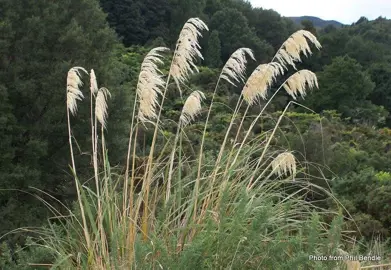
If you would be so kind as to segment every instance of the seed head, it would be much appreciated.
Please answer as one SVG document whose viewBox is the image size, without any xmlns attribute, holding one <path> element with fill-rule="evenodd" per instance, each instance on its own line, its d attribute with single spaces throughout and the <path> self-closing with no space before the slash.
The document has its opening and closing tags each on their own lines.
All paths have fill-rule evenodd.
<svg viewBox="0 0 391 270">
<path fill-rule="evenodd" d="M 139 103 L 139 108 L 138 117 L 140 121 L 144 122 L 148 121 L 157 117 L 156 113 L 156 109 L 158 101 L 158 94 L 162 94 L 161 90 L 164 86 L 165 81 L 163 80 L 163 76 L 161 71 L 159 70 L 158 65 L 163 63 L 161 53 L 170 49 L 163 47 L 158 47 L 151 50 L 144 59 L 143 63 L 142 63 L 137 86 L 137 92 Z"/>
<path fill-rule="evenodd" d="M 287 93 L 293 97 L 296 101 L 296 98 L 299 94 L 304 98 L 306 94 L 306 88 L 307 84 L 310 90 L 315 87 L 319 88 L 317 79 L 316 74 L 308 70 L 300 70 L 294 74 L 290 77 L 288 79 L 284 84 L 283 86 Z"/>
<path fill-rule="evenodd" d="M 98 120 L 104 128 L 106 128 L 107 112 L 108 107 L 107 104 L 107 98 L 112 96 L 111 95 L 111 94 L 107 88 L 106 88 L 103 87 L 98 90 L 95 105 L 95 114 Z"/>
<path fill-rule="evenodd" d="M 252 49 L 246 48 L 240 48 L 233 53 L 226 63 L 222 70 L 221 77 L 221 79 L 223 79 L 235 86 L 235 82 L 234 84 L 233 81 L 239 82 L 244 81 L 244 75 L 246 68 L 247 61 L 246 57 L 246 53 L 251 59 L 255 60 Z"/>
<path fill-rule="evenodd" d="M 81 78 L 80 70 L 88 74 L 88 73 L 84 68 L 80 67 L 73 67 L 68 71 L 67 82 L 67 106 L 68 110 L 73 114 L 71 115 L 75 115 L 77 111 L 77 100 L 82 100 L 84 97 L 79 87 L 83 85 Z"/>
<path fill-rule="evenodd" d="M 182 126 L 186 126 L 187 125 L 192 121 L 194 121 L 195 117 L 200 113 L 201 109 L 201 102 L 204 98 L 205 100 L 205 95 L 200 91 L 195 91 L 191 93 L 191 94 L 187 99 L 182 110 L 182 112 L 180 118 L 180 122 Z"/>
<path fill-rule="evenodd" d="M 174 54 L 170 71 L 171 76 L 173 77 L 178 87 L 181 94 L 180 83 L 184 83 L 188 78 L 191 73 L 198 72 L 198 69 L 194 63 L 197 57 L 204 59 L 200 51 L 201 48 L 197 39 L 202 36 L 200 31 L 205 30 L 209 30 L 207 26 L 203 21 L 198 18 L 190 18 L 185 24 L 182 29 L 180 34 L 176 45 L 176 49 Z"/>
<path fill-rule="evenodd" d="M 266 99 L 268 90 L 272 84 L 276 79 L 278 75 L 284 74 L 284 70 L 280 63 L 272 62 L 267 64 L 262 64 L 257 67 L 251 75 L 248 80 L 242 91 L 244 100 L 250 105 L 254 103 L 260 99 L 258 98 Z"/>
<path fill-rule="evenodd" d="M 295 158 L 293 154 L 289 152 L 285 152 L 280 154 L 272 161 L 272 168 L 274 173 L 276 174 L 280 177 L 284 175 L 288 176 L 288 171 L 293 177 L 296 173 L 296 162 Z"/>
<path fill-rule="evenodd" d="M 313 54 L 308 43 L 308 39 L 318 50 L 322 47 L 317 39 L 311 32 L 304 30 L 299 30 L 293 34 L 285 41 L 280 49 L 276 54 L 276 58 L 284 68 L 287 68 L 287 65 L 292 65 L 296 70 L 295 62 L 302 62 L 300 55 L 302 52 L 306 57 L 309 54 Z"/>
<path fill-rule="evenodd" d="M 93 94 L 96 94 L 98 92 L 98 88 L 97 79 L 95 73 L 93 69 L 91 69 L 90 76 L 90 89 Z"/>
</svg>

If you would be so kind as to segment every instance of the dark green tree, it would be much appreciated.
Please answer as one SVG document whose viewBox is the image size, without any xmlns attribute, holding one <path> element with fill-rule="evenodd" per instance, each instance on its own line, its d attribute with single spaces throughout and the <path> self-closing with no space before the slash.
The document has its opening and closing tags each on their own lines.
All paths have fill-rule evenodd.
<svg viewBox="0 0 391 270">
<path fill-rule="evenodd" d="M 119 161 L 121 154 L 121 147 L 127 135 L 128 95 L 122 85 L 126 82 L 126 69 L 118 60 L 122 53 L 122 49 L 113 30 L 108 27 L 104 14 L 95 0 L 70 0 L 57 2 L 48 0 L 0 0 L 0 30 L 2 38 L 0 45 L 0 98 L 3 102 L 0 106 L 0 146 L 1 150 L 0 165 L 0 215 L 3 219 L 0 228 L 1 235 L 9 230 L 24 226 L 33 226 L 45 220 L 46 207 L 34 197 L 22 192 L 29 191 L 30 186 L 47 192 L 63 201 L 73 198 L 74 186 L 68 165 L 70 161 L 65 113 L 66 109 L 66 81 L 67 71 L 74 66 L 82 66 L 89 70 L 93 68 L 97 75 L 99 85 L 110 89 L 113 96 L 108 105 L 116 110 L 109 109 L 109 127 L 108 140 L 119 147 L 113 160 Z M 72 119 L 74 134 L 80 148 L 75 152 L 80 174 L 90 169 L 89 112 L 88 86 L 89 80 L 88 75 L 83 75 L 85 100 L 79 104 L 79 112 L 77 117 Z"/>
<path fill-rule="evenodd" d="M 213 16 L 210 23 L 210 28 L 218 31 L 222 46 L 221 50 L 222 52 L 222 59 L 224 63 L 235 50 L 241 47 L 247 47 L 252 49 L 255 51 L 256 59 L 262 62 L 266 60 L 271 56 L 273 49 L 267 42 L 259 39 L 249 26 L 246 18 L 240 11 L 233 9 L 223 9 L 223 10 L 216 12 Z"/>
<path fill-rule="evenodd" d="M 171 7 L 169 20 L 170 38 L 169 36 L 170 44 L 174 45 L 178 37 L 178 35 L 184 24 L 188 19 L 194 17 L 198 17 L 205 20 L 204 16 L 203 11 L 205 7 L 205 0 L 194 1 L 192 0 L 168 0 Z"/>
<path fill-rule="evenodd" d="M 331 64 L 325 67 L 323 72 L 319 73 L 319 90 L 313 92 L 308 96 L 307 103 L 310 107 L 318 111 L 333 109 L 339 110 L 345 116 L 353 116 L 353 110 L 363 105 L 372 92 L 375 86 L 369 75 L 357 61 L 347 56 L 345 57 L 338 57 L 334 59 Z"/>
<path fill-rule="evenodd" d="M 221 58 L 221 43 L 219 37 L 219 32 L 215 30 L 213 30 L 209 37 L 207 50 L 205 54 L 205 62 L 209 67 L 216 68 L 220 67 L 222 63 Z"/>
<path fill-rule="evenodd" d="M 123 40 L 124 46 L 129 46 L 133 44 L 144 44 L 148 39 L 148 34 L 146 26 L 146 18 L 143 11 L 145 4 L 143 1 L 137 0 L 100 0 L 103 9 L 108 15 L 107 19 L 111 27 L 115 29 L 117 33 Z"/>
<path fill-rule="evenodd" d="M 309 20 L 303 20 L 302 22 L 301 20 L 301 24 L 303 28 L 303 29 L 310 32 L 316 36 L 317 36 L 317 31 L 315 27 L 314 26 L 313 22 Z"/>
<path fill-rule="evenodd" d="M 254 29 L 254 31 L 258 38 L 265 40 L 272 45 L 275 50 L 277 50 L 290 34 L 294 33 L 293 22 L 291 21 L 282 19 L 280 14 L 279 14 L 273 10 L 267 10 L 260 8 L 256 8 L 252 10 L 251 16 L 247 17 L 250 28 Z"/>
<path fill-rule="evenodd" d="M 391 65 L 384 63 L 374 63 L 369 69 L 369 73 L 373 82 L 377 85 L 374 90 L 371 94 L 370 98 L 373 103 L 377 105 L 381 105 L 387 108 L 391 109 Z"/>
</svg>

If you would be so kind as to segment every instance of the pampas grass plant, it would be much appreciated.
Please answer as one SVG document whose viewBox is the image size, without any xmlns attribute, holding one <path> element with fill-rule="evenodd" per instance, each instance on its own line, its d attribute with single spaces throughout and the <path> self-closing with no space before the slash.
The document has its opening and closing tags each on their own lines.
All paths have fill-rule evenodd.
<svg viewBox="0 0 391 270">
<path fill-rule="evenodd" d="M 69 217 L 56 217 L 62 220 L 60 228 L 51 227 L 40 231 L 38 242 L 56 257 L 51 268 L 68 269 L 196 269 L 299 269 L 303 263 L 307 268 L 319 266 L 318 262 L 308 260 L 308 255 L 320 253 L 335 254 L 342 240 L 337 237 L 328 237 L 331 233 L 335 236 L 341 236 L 339 215 L 317 207 L 304 199 L 306 193 L 316 191 L 336 200 L 330 192 L 298 176 L 297 172 L 305 173 L 305 168 L 298 163 L 292 152 L 285 151 L 277 153 L 269 146 L 281 120 L 289 107 L 287 106 L 271 132 L 266 132 L 255 138 L 250 137 L 251 130 L 280 89 L 284 89 L 294 98 L 305 95 L 308 90 L 318 86 L 315 74 L 306 70 L 298 71 L 286 80 L 267 101 L 239 142 L 239 136 L 249 107 L 261 99 L 266 100 L 270 88 L 289 66 L 296 68 L 295 63 L 301 61 L 300 54 L 309 55 L 311 51 L 309 41 L 319 49 L 321 45 L 312 34 L 304 30 L 295 33 L 285 42 L 270 63 L 259 65 L 246 80 L 246 66 L 249 59 L 256 60 L 250 48 L 241 48 L 232 54 L 222 69 L 212 96 L 205 121 L 200 147 L 193 157 L 185 153 L 182 143 L 186 138 L 186 131 L 197 117 L 202 118 L 202 102 L 206 96 L 200 91 L 184 92 L 186 83 L 193 72 L 198 72 L 196 62 L 202 55 L 198 39 L 207 27 L 203 21 L 193 17 L 186 22 L 179 35 L 168 74 L 163 74 L 158 66 L 164 63 L 163 55 L 169 49 L 161 47 L 153 49 L 147 54 L 141 66 L 133 108 L 125 174 L 110 167 L 104 136 L 109 108 L 107 103 L 110 93 L 105 87 L 99 88 L 94 70 L 90 71 L 91 117 L 91 127 L 95 190 L 81 185 L 77 177 L 72 145 L 72 136 L 69 114 L 76 114 L 77 104 L 83 97 L 81 71 L 88 74 L 84 68 L 76 67 L 69 70 L 67 82 L 67 104 L 68 126 L 72 165 L 78 197 L 78 208 L 69 210 Z M 221 82 L 244 86 L 216 157 L 204 154 L 204 143 L 207 136 L 208 123 L 218 88 Z M 180 93 L 188 94 L 177 123 L 177 130 L 173 143 L 167 140 L 159 154 L 157 150 L 157 139 L 162 126 L 162 113 L 169 83 L 172 78 Z M 153 127 L 152 141 L 141 179 L 141 189 L 136 189 L 137 138 L 140 124 Z M 232 137 L 230 131 L 244 102 L 247 108 L 236 135 Z M 102 164 L 98 163 L 98 125 L 101 127 Z M 337 217 L 332 224 L 327 224 L 321 219 L 325 216 Z M 232 148 L 227 147 L 228 139 L 233 139 Z"/>
</svg>

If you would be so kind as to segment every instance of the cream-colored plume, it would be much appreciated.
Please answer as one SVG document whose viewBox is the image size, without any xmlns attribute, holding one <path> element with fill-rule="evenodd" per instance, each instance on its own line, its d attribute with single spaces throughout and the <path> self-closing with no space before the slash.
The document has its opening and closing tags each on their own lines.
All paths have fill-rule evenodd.
<svg viewBox="0 0 391 270">
<path fill-rule="evenodd" d="M 93 94 L 96 94 L 98 92 L 98 88 L 97 79 L 95 73 L 93 69 L 91 69 L 90 76 L 90 89 Z"/>
<path fill-rule="evenodd" d="M 296 97 L 300 94 L 303 98 L 306 94 L 306 88 L 307 84 L 310 90 L 315 87 L 319 88 L 317 79 L 316 74 L 308 70 L 300 70 L 294 74 L 290 77 L 288 79 L 284 84 L 283 86 L 289 95 L 291 95 L 296 101 Z"/>
<path fill-rule="evenodd" d="M 197 57 L 204 59 L 200 51 L 200 46 L 198 40 L 202 35 L 200 31 L 205 30 L 209 30 L 207 26 L 203 21 L 198 18 L 191 18 L 186 22 L 181 31 L 176 45 L 176 49 L 174 54 L 170 71 L 171 76 L 173 77 L 178 86 L 179 90 L 181 94 L 180 83 L 184 83 L 188 78 L 191 73 L 198 72 L 198 69 L 194 63 Z"/>
<path fill-rule="evenodd" d="M 77 100 L 82 100 L 84 97 L 79 87 L 83 85 L 81 78 L 80 70 L 88 74 L 88 73 L 84 68 L 80 67 L 73 67 L 68 71 L 67 80 L 67 107 L 70 112 L 74 115 L 76 114 L 77 110 Z"/>
<path fill-rule="evenodd" d="M 273 173 L 277 174 L 280 177 L 284 175 L 288 176 L 288 171 L 293 177 L 296 173 L 296 160 L 293 154 L 289 152 L 285 152 L 280 154 L 273 160 L 271 166 L 272 164 Z"/>
<path fill-rule="evenodd" d="M 221 76 L 220 78 L 225 80 L 230 83 L 230 84 L 235 85 L 233 81 L 240 82 L 245 80 L 244 75 L 246 68 L 247 61 L 246 57 L 246 53 L 251 59 L 255 60 L 255 58 L 251 49 L 247 48 L 239 48 L 233 53 L 226 63 L 222 70 Z"/>
<path fill-rule="evenodd" d="M 107 107 L 108 109 L 107 102 L 107 98 L 112 96 L 111 95 L 111 94 L 107 88 L 102 87 L 102 88 L 99 89 L 97 93 L 95 105 L 95 115 L 97 119 L 105 129 L 106 127 L 106 122 L 108 113 L 107 112 Z"/>
<path fill-rule="evenodd" d="M 275 82 L 277 76 L 284 74 L 284 69 L 280 64 L 275 62 L 271 62 L 271 63 L 259 65 L 253 72 L 247 81 L 244 87 L 242 92 L 244 100 L 250 105 L 259 100 L 259 98 L 266 99 L 268 90 L 274 81 Z"/>
<path fill-rule="evenodd" d="M 163 63 L 162 59 L 163 57 L 160 53 L 170 49 L 163 47 L 158 47 L 151 50 L 144 59 L 143 63 L 142 63 L 137 86 L 137 92 L 139 103 L 139 108 L 138 117 L 140 121 L 144 122 L 148 121 L 157 117 L 156 113 L 156 109 L 158 101 L 158 94 L 162 94 L 161 90 L 164 86 L 165 82 L 162 77 L 162 72 L 158 69 L 158 65 Z"/>
<path fill-rule="evenodd" d="M 183 107 L 182 112 L 180 118 L 180 122 L 182 126 L 182 127 L 187 125 L 192 121 L 194 120 L 197 115 L 201 112 L 201 101 L 206 98 L 202 91 L 195 91 L 191 93 L 191 94 L 187 99 Z"/>
<path fill-rule="evenodd" d="M 292 65 L 296 70 L 295 62 L 301 62 L 300 54 L 303 53 L 306 57 L 308 54 L 312 54 L 310 47 L 307 40 L 309 40 L 318 50 L 322 47 L 317 39 L 311 32 L 304 30 L 299 30 L 290 36 L 283 44 L 277 53 L 275 57 L 281 64 L 285 68 L 287 68 L 287 65 Z"/>
</svg>

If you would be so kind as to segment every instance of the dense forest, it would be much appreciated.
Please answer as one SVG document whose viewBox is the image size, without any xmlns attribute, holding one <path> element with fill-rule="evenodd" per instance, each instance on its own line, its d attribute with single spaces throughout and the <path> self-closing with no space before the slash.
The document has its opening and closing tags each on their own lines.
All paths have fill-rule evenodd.
<svg viewBox="0 0 391 270">
<path fill-rule="evenodd" d="M 105 153 L 99 153 L 99 165 L 105 166 L 104 174 L 125 175 L 127 152 L 141 63 L 151 49 L 164 46 L 175 52 L 179 33 L 189 18 L 200 18 L 207 26 L 209 31 L 202 31 L 199 43 L 203 57 L 194 60 L 200 71 L 190 76 L 180 95 L 174 82 L 169 83 L 161 121 L 163 137 L 155 140 L 154 125 L 138 125 L 132 174 L 143 175 L 143 166 L 156 143 L 155 154 L 167 158 L 178 154 L 165 146 L 166 141 L 180 145 L 181 151 L 189 153 L 188 160 L 197 159 L 196 149 L 204 147 L 204 159 L 210 164 L 219 158 L 220 145 L 227 133 L 237 140 L 245 140 L 239 132 L 249 130 L 252 120 L 261 112 L 265 114 L 255 125 L 249 136 L 253 141 L 263 137 L 279 123 L 274 136 L 269 142 L 274 151 L 284 149 L 297 153 L 296 157 L 306 170 L 298 170 L 297 177 L 313 184 L 326 192 L 320 192 L 311 186 L 303 195 L 285 183 L 280 188 L 292 195 L 298 193 L 308 202 L 327 211 L 339 213 L 343 218 L 311 216 L 299 234 L 290 233 L 293 241 L 286 248 L 296 256 L 278 257 L 281 262 L 275 269 L 288 269 L 308 262 L 308 254 L 316 248 L 300 252 L 301 234 L 317 233 L 312 223 L 330 224 L 330 236 L 341 230 L 360 244 L 348 246 L 360 254 L 375 250 L 387 261 L 391 248 L 386 240 L 391 236 L 391 41 L 391 21 L 381 17 L 371 22 L 363 16 L 351 25 L 316 27 L 307 19 L 298 24 L 272 10 L 252 7 L 250 3 L 242 0 L 73 0 L 56 1 L 42 0 L 0 0 L 0 170 L 0 243 L 0 269 L 48 269 L 41 265 L 60 262 L 42 248 L 49 244 L 45 242 L 36 248 L 30 247 L 32 239 L 41 239 L 33 228 L 57 228 L 61 222 L 49 218 L 55 215 L 68 215 L 71 208 L 80 216 L 77 203 L 79 196 L 69 154 L 66 91 L 66 73 L 73 67 L 84 67 L 88 73 L 94 68 L 98 83 L 111 91 L 111 98 L 107 100 L 108 118 L 105 135 L 94 134 L 106 143 L 110 164 L 107 165 Z M 311 44 L 312 55 L 303 56 L 299 62 L 269 88 L 269 96 L 297 70 L 310 70 L 316 74 L 320 89 L 309 90 L 304 99 L 294 100 L 287 92 L 279 92 L 272 103 L 263 100 L 251 108 L 237 110 L 237 118 L 231 130 L 226 132 L 244 83 L 222 82 L 215 96 L 213 91 L 222 69 L 238 48 L 252 48 L 255 61 L 248 57 L 246 77 L 260 64 L 270 62 L 287 39 L 300 28 L 313 34 L 323 47 L 319 50 Z M 259 267 L 253 261 L 244 263 L 247 250 L 237 251 L 244 238 L 257 247 L 255 235 L 241 236 L 242 227 L 234 231 L 235 221 L 230 220 L 222 230 L 232 233 L 231 242 L 225 241 L 226 235 L 218 235 L 219 246 L 206 245 L 207 241 L 198 239 L 174 265 L 169 251 L 160 250 L 165 243 L 155 242 L 156 246 L 136 246 L 139 261 L 151 250 L 162 253 L 161 260 L 179 269 L 184 265 L 197 270 L 198 263 L 208 270 L 232 260 L 231 268 L 245 265 L 247 270 Z M 84 105 L 79 105 L 76 117 L 72 117 L 72 136 L 79 184 L 94 189 L 94 151 L 89 150 L 94 141 L 91 133 L 89 104 L 94 96 L 85 94 Z M 191 89 L 205 93 L 205 108 L 214 102 L 210 117 L 206 108 L 192 125 L 186 126 L 186 136 L 177 130 L 176 119 L 181 119 L 181 108 L 186 105 L 185 98 L 191 94 Z M 213 249 L 227 250 L 231 256 L 215 259 L 210 254 L 210 264 L 194 256 L 208 252 L 218 252 Z M 273 217 L 275 197 L 264 203 L 271 207 L 256 213 L 265 217 L 256 221 L 258 225 L 265 222 L 267 216 Z M 184 165 L 174 172 L 187 180 L 193 169 Z M 84 94 L 89 92 L 89 77 L 82 72 Z M 284 248 L 277 244 L 267 250 L 268 254 L 278 253 Z M 167 73 L 172 67 L 165 60 L 160 70 Z M 155 269 L 159 266 L 139 263 L 140 269 Z M 259 150 L 246 149 L 251 156 L 260 155 Z M 202 134 L 207 114 L 210 123 Z M 282 232 L 272 237 L 285 239 Z M 239 260 L 234 264 L 232 257 L 235 253 Z M 65 258 L 70 250 L 61 251 Z M 162 233 L 171 230 L 162 226 Z M 206 166 L 205 174 L 213 169 Z M 247 220 L 245 214 L 237 219 Z M 268 266 L 274 264 L 263 258 Z M 69 257 L 73 264 L 78 259 Z M 42 264 L 31 267 L 31 262 Z M 289 110 L 280 117 L 289 104 Z M 265 225 L 264 231 L 273 230 Z M 151 197 L 159 195 L 151 191 Z"/>
</svg>

